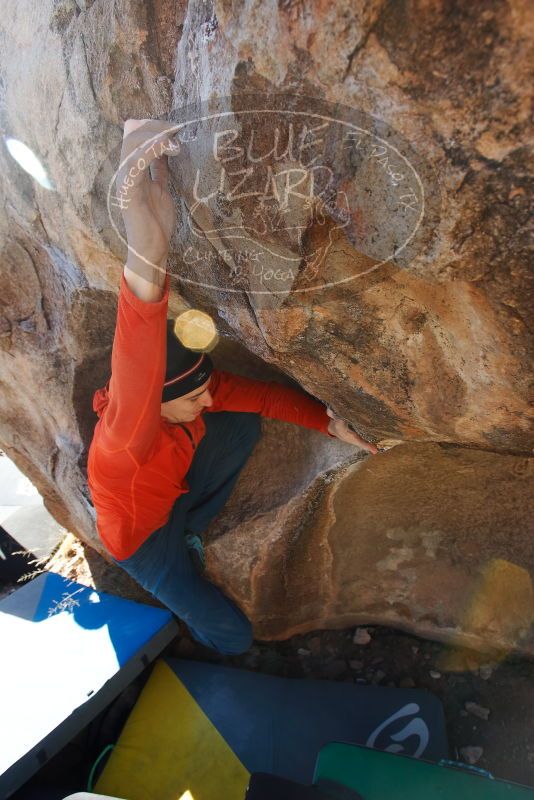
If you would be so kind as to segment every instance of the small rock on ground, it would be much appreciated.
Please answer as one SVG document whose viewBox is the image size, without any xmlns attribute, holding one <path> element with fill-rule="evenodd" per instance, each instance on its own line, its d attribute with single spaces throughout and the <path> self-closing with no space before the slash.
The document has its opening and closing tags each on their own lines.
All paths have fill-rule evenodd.
<svg viewBox="0 0 534 800">
<path fill-rule="evenodd" d="M 353 643 L 359 645 L 367 645 L 371 641 L 371 637 L 368 631 L 364 628 L 357 628 L 354 634 L 353 639 Z"/>
<path fill-rule="evenodd" d="M 478 746 L 467 746 L 459 749 L 460 755 L 465 762 L 471 765 L 476 764 L 481 758 L 483 754 L 483 748 Z"/>
<path fill-rule="evenodd" d="M 490 709 L 483 707 L 475 702 L 469 701 L 465 703 L 465 708 L 467 712 L 480 719 L 487 721 L 489 718 L 490 713 Z"/>
<path fill-rule="evenodd" d="M 380 683 L 386 676 L 385 672 L 381 670 L 377 670 L 374 675 L 372 679 L 372 683 L 375 685 Z"/>
</svg>

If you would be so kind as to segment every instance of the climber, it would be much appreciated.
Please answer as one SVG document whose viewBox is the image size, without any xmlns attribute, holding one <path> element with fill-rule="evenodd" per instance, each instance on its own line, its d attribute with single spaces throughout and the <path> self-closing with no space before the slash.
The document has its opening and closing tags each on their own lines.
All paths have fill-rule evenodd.
<svg viewBox="0 0 534 800">
<path fill-rule="evenodd" d="M 320 402 L 302 392 L 275 383 L 248 379 L 215 369 L 208 353 L 186 349 L 174 335 L 172 322 L 167 319 L 170 279 L 166 266 L 170 238 L 175 222 L 174 204 L 168 189 L 168 157 L 177 147 L 166 133 L 170 123 L 153 120 L 128 120 L 125 124 L 117 184 L 128 243 L 128 255 L 120 283 L 116 326 L 111 357 L 111 376 L 105 387 L 94 393 L 93 406 L 98 418 L 88 456 L 88 484 L 96 511 L 98 535 L 116 563 L 188 625 L 195 640 L 226 655 L 246 652 L 252 641 L 252 626 L 243 612 L 222 591 L 203 576 L 202 533 L 227 500 L 260 435 L 260 416 L 274 418 L 309 428 L 377 453 L 376 447 L 362 439 Z"/>
</svg>

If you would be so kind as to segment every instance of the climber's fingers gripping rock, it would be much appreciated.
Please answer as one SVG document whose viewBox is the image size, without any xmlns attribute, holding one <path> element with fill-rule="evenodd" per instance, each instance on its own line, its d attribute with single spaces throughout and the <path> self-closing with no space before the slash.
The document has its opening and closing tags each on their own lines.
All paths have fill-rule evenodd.
<svg viewBox="0 0 534 800">
<path fill-rule="evenodd" d="M 365 440 L 349 427 L 348 423 L 340 418 L 329 408 L 327 408 L 327 413 L 331 420 L 328 426 L 328 432 L 339 439 L 348 443 L 353 444 L 368 451 L 373 454 L 377 454 L 378 450 L 375 445 Z"/>
<path fill-rule="evenodd" d="M 168 156 L 179 154 L 180 144 L 176 138 L 172 123 L 159 120 L 130 120 L 125 121 L 119 169 L 116 181 L 116 195 L 125 225 L 128 243 L 127 266 L 141 276 L 150 278 L 152 268 L 165 270 L 170 240 L 176 221 L 176 214 L 174 202 L 168 188 Z"/>
</svg>

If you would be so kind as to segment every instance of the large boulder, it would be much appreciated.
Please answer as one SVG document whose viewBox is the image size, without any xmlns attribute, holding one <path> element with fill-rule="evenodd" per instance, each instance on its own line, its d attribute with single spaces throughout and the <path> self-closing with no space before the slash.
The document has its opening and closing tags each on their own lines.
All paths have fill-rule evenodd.
<svg viewBox="0 0 534 800">
<path fill-rule="evenodd" d="M 206 533 L 208 574 L 237 600 L 255 622 L 255 634 L 258 639 L 281 639 L 314 629 L 348 627 L 363 623 L 387 624 L 461 647 L 504 653 L 517 649 L 534 654 L 533 620 L 534 596 L 531 579 L 534 562 L 532 530 L 534 462 L 530 459 L 438 444 L 408 444 L 372 458 L 355 458 L 333 450 L 320 434 L 311 434 L 303 443 L 285 423 L 275 423 L 263 437 L 241 475 L 235 493 Z M 290 463 L 278 444 L 283 437 L 294 457 Z"/>
<path fill-rule="evenodd" d="M 92 394 L 109 376 L 117 291 L 126 250 L 108 202 L 125 119 L 164 117 L 176 123 L 197 119 L 182 138 L 182 155 L 170 164 L 179 217 L 169 266 L 173 276 L 170 315 L 191 304 L 211 312 L 223 335 L 214 357 L 219 367 L 299 386 L 335 409 L 370 441 L 401 444 L 376 458 L 312 432 L 266 420 L 259 444 L 227 508 L 209 529 L 208 570 L 248 609 L 259 637 L 278 638 L 319 626 L 337 627 L 367 621 L 394 624 L 435 638 L 451 637 L 467 645 L 533 649 L 527 636 L 532 613 L 531 517 L 533 425 L 528 393 L 533 347 L 528 324 L 533 282 L 527 267 L 529 64 L 532 12 L 526 0 L 486 7 L 430 3 L 248 3 L 106 0 L 9 0 L 1 22 L 0 115 L 3 135 L 24 143 L 42 163 L 50 181 L 47 189 L 16 164 L 5 143 L 0 150 L 1 171 L 0 445 L 37 486 L 57 521 L 100 550 L 86 479 L 87 450 L 96 419 L 91 408 Z M 278 128 L 283 141 L 288 114 L 326 121 L 334 134 L 321 154 L 330 167 L 330 184 L 310 203 L 260 208 L 252 195 L 195 205 L 194 180 L 200 170 L 210 189 L 218 176 L 209 146 L 221 120 L 247 142 L 252 129 L 266 154 Z M 363 131 L 377 152 L 340 154 L 341 124 Z M 257 271 L 250 253 L 239 261 L 235 229 L 244 230 L 271 270 Z M 302 160 L 287 152 L 285 159 L 264 158 L 276 181 L 302 168 Z M 394 193 L 402 183 L 395 157 L 405 165 L 415 203 Z M 292 264 L 277 278 L 272 267 Z"/>
</svg>

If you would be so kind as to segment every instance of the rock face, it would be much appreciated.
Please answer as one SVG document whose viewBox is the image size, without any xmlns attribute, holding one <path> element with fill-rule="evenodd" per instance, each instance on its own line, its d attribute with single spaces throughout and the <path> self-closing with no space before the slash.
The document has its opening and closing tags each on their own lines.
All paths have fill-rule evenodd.
<svg viewBox="0 0 534 800">
<path fill-rule="evenodd" d="M 403 445 L 374 458 L 314 433 L 270 421 L 227 509 L 210 527 L 209 571 L 241 602 L 255 622 L 258 637 L 279 638 L 316 627 L 383 622 L 469 646 L 534 649 L 528 637 L 532 614 L 532 468 L 533 430 L 528 391 L 533 347 L 528 325 L 533 282 L 527 266 L 529 71 L 528 53 L 534 24 L 527 0 L 450 8 L 446 3 L 255 3 L 75 0 L 9 0 L 1 24 L 1 171 L 0 444 L 42 492 L 47 506 L 59 522 L 99 549 L 86 482 L 87 449 L 96 419 L 91 410 L 92 393 L 108 379 L 118 285 L 126 251 L 109 212 L 109 178 L 117 167 L 124 120 L 130 117 L 198 121 L 181 130 L 182 153 L 171 166 L 180 216 L 173 243 L 171 315 L 186 303 L 210 311 L 224 336 L 213 357 L 219 366 L 256 377 L 294 382 L 332 407 L 372 442 L 400 441 Z M 52 188 L 44 188 L 15 162 L 7 148 L 8 136 L 25 144 L 44 165 Z M 253 163 L 256 177 L 268 175 L 269 203 L 238 190 L 238 182 Z M 304 117 L 318 126 L 298 151 L 286 148 L 290 116 L 300 134 Z M 195 203 L 200 192 L 211 192 L 210 201 Z M 222 133 L 223 150 L 208 147 Z M 235 244 L 245 230 L 247 247 Z M 350 152 L 343 132 L 351 128 Z"/>
<path fill-rule="evenodd" d="M 255 632 L 258 639 L 275 639 L 315 629 L 347 627 L 363 623 L 387 624 L 459 646 L 506 652 L 516 647 L 534 654 L 534 641 L 530 634 L 534 604 L 531 574 L 534 563 L 531 515 L 534 466 L 530 459 L 433 444 L 409 444 L 371 458 L 349 459 L 325 474 L 317 468 L 321 449 L 330 454 L 329 442 L 322 448 L 322 435 L 313 433 L 304 458 L 285 423 L 278 423 L 278 438 L 286 435 L 301 476 L 304 464 L 315 464 L 316 478 L 309 472 L 305 489 L 286 500 L 287 480 L 294 481 L 274 431 L 262 438 L 242 473 L 236 491 L 221 514 L 208 529 L 207 565 L 209 574 L 233 595 L 256 623 Z M 257 470 L 264 464 L 270 471 Z"/>
</svg>

